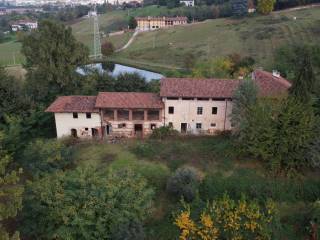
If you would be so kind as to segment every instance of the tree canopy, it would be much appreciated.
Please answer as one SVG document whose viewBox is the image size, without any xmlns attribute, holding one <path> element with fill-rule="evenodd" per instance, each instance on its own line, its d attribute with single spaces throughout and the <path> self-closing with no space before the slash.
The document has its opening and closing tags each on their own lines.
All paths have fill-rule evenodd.
<svg viewBox="0 0 320 240">
<path fill-rule="evenodd" d="M 38 29 L 24 38 L 22 45 L 22 52 L 25 56 L 26 60 L 25 66 L 28 71 L 27 78 L 27 87 L 33 99 L 48 103 L 53 100 L 57 96 L 63 94 L 71 94 L 78 90 L 81 86 L 81 78 L 76 72 L 77 67 L 83 65 L 88 61 L 89 51 L 82 43 L 78 42 L 72 34 L 72 31 L 70 27 L 67 28 L 62 24 L 47 20 L 44 21 L 40 22 Z"/>
<path fill-rule="evenodd" d="M 28 184 L 24 206 L 24 224 L 23 231 L 26 235 L 34 238 L 55 239 L 114 239 L 113 236 L 119 234 L 119 232 L 131 234 L 130 225 L 135 229 L 146 219 L 151 211 L 153 192 L 147 185 L 145 180 L 129 171 L 124 169 L 117 172 L 111 171 L 107 172 L 102 172 L 90 167 L 80 167 L 74 170 L 65 172 L 58 172 L 46 176 L 38 181 Z M 129 228 L 124 231 L 124 227 Z"/>
</svg>

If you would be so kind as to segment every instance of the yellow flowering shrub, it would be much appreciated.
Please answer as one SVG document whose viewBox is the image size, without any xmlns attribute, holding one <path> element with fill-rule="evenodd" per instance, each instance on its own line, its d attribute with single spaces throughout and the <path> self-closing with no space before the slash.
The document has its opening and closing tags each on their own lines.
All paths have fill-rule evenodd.
<svg viewBox="0 0 320 240">
<path fill-rule="evenodd" d="M 190 216 L 191 212 L 188 206 L 177 215 L 175 219 L 175 224 L 180 230 L 180 240 L 214 240 L 224 238 L 232 240 L 246 240 L 250 239 L 261 240 L 267 240 L 271 239 L 271 225 L 275 217 L 276 211 L 274 202 L 269 201 L 263 206 L 259 206 L 255 201 L 248 201 L 244 198 L 237 201 L 231 199 L 226 194 L 224 197 L 208 204 L 207 208 L 203 210 L 198 220 L 196 221 L 192 220 Z"/>
</svg>

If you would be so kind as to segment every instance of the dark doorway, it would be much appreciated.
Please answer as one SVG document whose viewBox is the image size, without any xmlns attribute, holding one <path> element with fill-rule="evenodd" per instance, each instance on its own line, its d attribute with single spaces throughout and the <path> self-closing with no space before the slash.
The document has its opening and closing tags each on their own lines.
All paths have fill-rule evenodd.
<svg viewBox="0 0 320 240">
<path fill-rule="evenodd" d="M 111 126 L 110 125 L 106 125 L 106 134 L 109 135 L 110 135 L 111 130 Z"/>
<path fill-rule="evenodd" d="M 71 129 L 71 136 L 75 138 L 77 138 L 77 130 L 75 129 Z"/>
<path fill-rule="evenodd" d="M 98 130 L 95 128 L 91 128 L 92 136 L 93 138 L 97 138 L 99 134 Z"/>
<path fill-rule="evenodd" d="M 181 133 L 187 133 L 187 123 L 181 123 Z"/>
<path fill-rule="evenodd" d="M 135 136 L 141 138 L 143 137 L 143 125 L 141 124 L 135 124 L 134 126 Z"/>
</svg>

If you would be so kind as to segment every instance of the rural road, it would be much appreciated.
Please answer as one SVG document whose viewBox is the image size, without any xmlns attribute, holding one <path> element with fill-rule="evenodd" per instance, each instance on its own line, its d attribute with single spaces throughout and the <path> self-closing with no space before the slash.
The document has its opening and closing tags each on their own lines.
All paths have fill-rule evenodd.
<svg viewBox="0 0 320 240">
<path fill-rule="evenodd" d="M 137 35 L 139 34 L 139 31 L 135 31 L 131 38 L 129 40 L 124 46 L 119 49 L 118 49 L 114 52 L 119 52 L 123 50 L 124 50 L 129 47 L 134 40 Z"/>
</svg>

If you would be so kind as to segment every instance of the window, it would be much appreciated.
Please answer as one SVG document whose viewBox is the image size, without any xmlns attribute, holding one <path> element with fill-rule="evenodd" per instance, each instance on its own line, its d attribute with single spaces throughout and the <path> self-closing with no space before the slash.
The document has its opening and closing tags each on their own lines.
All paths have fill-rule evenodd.
<svg viewBox="0 0 320 240">
<path fill-rule="evenodd" d="M 185 98 L 182 98 L 182 100 L 194 100 L 194 98 L 187 97 L 183 97 Z"/>
<path fill-rule="evenodd" d="M 179 100 L 179 98 L 177 97 L 167 97 L 167 100 Z"/>
<path fill-rule="evenodd" d="M 216 123 L 211 123 L 210 127 L 211 126 L 212 127 L 216 127 Z"/>
<path fill-rule="evenodd" d="M 217 113 L 217 107 L 212 107 L 212 114 L 216 115 Z"/>
<path fill-rule="evenodd" d="M 174 114 L 174 107 L 170 106 L 168 109 L 168 113 L 170 114 Z"/>
<path fill-rule="evenodd" d="M 201 129 L 202 127 L 202 123 L 196 123 L 196 129 Z"/>
<path fill-rule="evenodd" d="M 86 113 L 86 117 L 87 119 L 91 119 L 91 113 Z"/>
<path fill-rule="evenodd" d="M 153 130 L 156 128 L 156 124 L 150 124 L 150 129 Z"/>
<path fill-rule="evenodd" d="M 209 101 L 209 98 L 197 98 L 198 101 Z"/>
<path fill-rule="evenodd" d="M 73 118 L 78 118 L 78 113 L 73 113 Z"/>
<path fill-rule="evenodd" d="M 129 120 L 129 111 L 127 110 L 120 110 L 120 108 L 117 112 L 118 116 L 117 114 L 118 120 L 122 121 L 120 120 Z"/>
<path fill-rule="evenodd" d="M 118 128 L 125 128 L 126 127 L 126 123 L 120 123 L 122 124 L 118 124 Z"/>
<path fill-rule="evenodd" d="M 85 131 L 88 131 L 88 128 L 85 128 Z"/>
<path fill-rule="evenodd" d="M 169 122 L 168 125 L 170 128 L 173 128 L 173 123 L 171 122 Z"/>
<path fill-rule="evenodd" d="M 203 113 L 203 107 L 198 107 L 197 110 L 197 115 L 202 115 Z"/>
<path fill-rule="evenodd" d="M 160 120 L 160 111 L 158 110 L 148 110 L 147 113 L 147 119 L 150 120 Z"/>
</svg>

